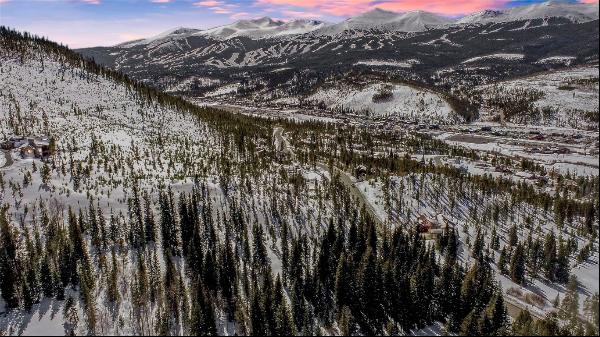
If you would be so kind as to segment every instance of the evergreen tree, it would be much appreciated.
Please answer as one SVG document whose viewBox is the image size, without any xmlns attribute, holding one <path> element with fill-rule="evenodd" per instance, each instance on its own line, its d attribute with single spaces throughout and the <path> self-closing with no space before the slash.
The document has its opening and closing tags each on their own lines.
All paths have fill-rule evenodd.
<svg viewBox="0 0 600 337">
<path fill-rule="evenodd" d="M 18 273 L 19 267 L 18 268 L 19 263 L 17 259 L 17 241 L 8 220 L 6 216 L 7 208 L 0 208 L 0 291 L 5 301 L 8 308 L 15 308 L 19 306 L 20 299 L 19 292 L 19 284 L 18 284 L 20 277 Z"/>
<path fill-rule="evenodd" d="M 510 276 L 513 281 L 518 284 L 525 284 L 525 255 L 523 246 L 519 243 L 518 243 L 513 254 L 510 265 Z"/>
</svg>

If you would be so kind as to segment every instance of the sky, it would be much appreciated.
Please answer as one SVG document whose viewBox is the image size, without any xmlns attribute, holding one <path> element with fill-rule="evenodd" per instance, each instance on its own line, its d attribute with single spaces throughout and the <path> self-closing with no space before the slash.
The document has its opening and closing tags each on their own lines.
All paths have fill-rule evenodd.
<svg viewBox="0 0 600 337">
<path fill-rule="evenodd" d="M 275 19 L 288 20 L 300 18 L 337 22 L 375 8 L 379 8 L 399 12 L 415 10 L 424 10 L 447 16 L 458 17 L 485 9 L 498 9 L 539 2 L 543 0 L 0 0 L 0 25 L 46 37 L 74 48 L 113 45 L 127 41 L 153 36 L 176 27 L 184 27 L 204 29 L 226 24 L 239 20 L 268 16 Z M 599 0 L 565 0 L 573 2 L 596 2 Z"/>
</svg>

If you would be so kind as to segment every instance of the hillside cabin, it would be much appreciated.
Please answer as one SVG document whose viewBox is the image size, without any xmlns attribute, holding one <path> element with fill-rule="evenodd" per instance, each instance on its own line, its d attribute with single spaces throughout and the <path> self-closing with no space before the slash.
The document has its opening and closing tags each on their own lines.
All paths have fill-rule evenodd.
<svg viewBox="0 0 600 337">
<path fill-rule="evenodd" d="M 24 144 L 26 145 L 22 145 L 19 149 L 20 154 L 23 159 L 32 159 L 36 158 L 36 148 L 28 144 Z"/>
<path fill-rule="evenodd" d="M 4 150 L 17 150 L 20 154 L 22 158 L 27 159 L 31 159 L 35 158 L 44 159 L 48 158 L 51 154 L 51 150 L 50 141 L 48 138 L 31 138 L 17 137 L 13 137 L 6 141 L 0 144 L 0 147 Z"/>
<path fill-rule="evenodd" d="M 429 219 L 426 215 L 422 214 L 418 218 L 418 225 L 417 229 L 420 234 L 424 237 L 428 239 L 434 239 L 443 234 L 446 233 L 449 228 L 455 227 L 448 221 L 444 215 L 438 214 L 435 218 Z"/>
</svg>

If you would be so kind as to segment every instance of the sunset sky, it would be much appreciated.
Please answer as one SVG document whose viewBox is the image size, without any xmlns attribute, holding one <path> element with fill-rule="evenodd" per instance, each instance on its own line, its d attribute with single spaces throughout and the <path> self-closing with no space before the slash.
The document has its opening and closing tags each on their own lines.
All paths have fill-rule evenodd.
<svg viewBox="0 0 600 337">
<path fill-rule="evenodd" d="M 425 10 L 448 16 L 456 17 L 484 9 L 496 9 L 538 2 L 542 2 L 537 0 L 292 0 L 88 0 L 0 0 L 0 24 L 44 36 L 74 48 L 103 45 L 111 45 L 130 40 L 151 36 L 172 28 L 181 26 L 202 29 L 229 23 L 237 20 L 267 16 L 277 19 L 307 18 L 335 22 L 377 7 L 398 12 L 414 10 Z M 572 0 L 582 2 L 597 2 L 597 0 Z"/>
</svg>

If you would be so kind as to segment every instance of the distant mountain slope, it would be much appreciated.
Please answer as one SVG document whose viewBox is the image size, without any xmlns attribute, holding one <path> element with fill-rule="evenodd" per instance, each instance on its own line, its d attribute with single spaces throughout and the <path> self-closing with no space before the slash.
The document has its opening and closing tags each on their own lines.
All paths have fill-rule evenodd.
<svg viewBox="0 0 600 337">
<path fill-rule="evenodd" d="M 379 9 L 375 9 L 361 15 L 349 19 L 340 23 L 325 27 L 316 31 L 316 34 L 327 35 L 336 35 L 348 30 L 379 30 L 393 32 L 421 32 L 430 29 L 439 28 L 454 22 L 455 20 L 423 11 L 414 11 L 400 14 Z"/>
<path fill-rule="evenodd" d="M 569 3 L 562 1 L 550 1 L 542 3 L 515 7 L 501 11 L 493 11 L 487 10 L 469 15 L 459 20 L 457 24 L 482 24 L 496 22 L 505 22 L 526 20 L 556 18 L 565 18 L 576 23 L 581 23 L 598 20 L 599 14 L 599 7 L 598 3 L 585 4 L 575 3 Z"/>
<path fill-rule="evenodd" d="M 197 35 L 205 35 L 213 37 L 225 39 L 243 36 L 257 39 L 291 35 L 296 35 L 308 33 L 328 25 L 327 23 L 315 20 L 296 20 L 285 22 L 271 19 L 267 17 L 253 20 L 244 20 L 238 21 L 232 24 L 218 27 L 199 32 Z"/>
</svg>

